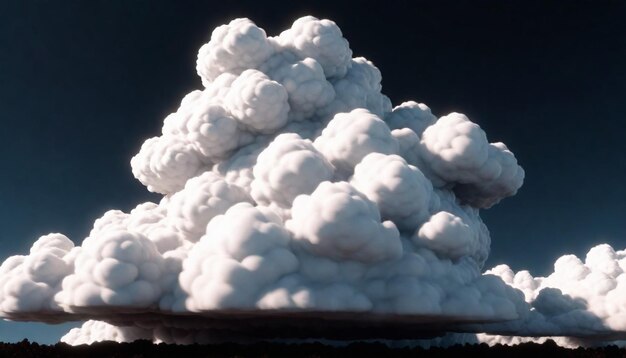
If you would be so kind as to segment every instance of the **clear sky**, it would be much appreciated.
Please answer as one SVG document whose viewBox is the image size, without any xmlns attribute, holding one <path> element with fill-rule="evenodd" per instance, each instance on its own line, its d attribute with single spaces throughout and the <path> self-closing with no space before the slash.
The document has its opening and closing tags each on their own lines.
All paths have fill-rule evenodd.
<svg viewBox="0 0 626 358">
<path fill-rule="evenodd" d="M 543 1 L 360 1 L 351 6 L 343 2 L 321 3 L 252 1 L 231 5 L 197 1 L 0 1 L 0 247 L 0 258 L 25 253 L 37 237 L 50 232 L 62 232 L 79 244 L 87 234 L 94 220 L 111 208 L 129 210 L 139 202 L 158 199 L 133 178 L 129 162 L 144 140 L 158 133 L 165 116 L 176 109 L 183 95 L 202 86 L 195 72 L 196 50 L 210 38 L 211 29 L 236 17 L 249 17 L 273 36 L 305 14 L 329 18 L 338 23 L 356 56 L 365 56 L 383 71 L 383 90 L 396 105 L 410 99 L 428 104 L 438 117 L 453 111 L 463 112 L 485 129 L 491 141 L 505 141 L 526 171 L 526 181 L 518 195 L 481 214 L 492 234 L 492 253 L 486 266 L 507 262 L 515 270 L 526 268 L 539 275 L 548 273 L 555 259 L 565 253 L 584 255 L 591 246 L 605 241 L 620 249 L 626 248 L 626 144 L 623 139 L 626 127 L 626 3 L 615 1 L 571 1 L 547 4 Z M 27 338 L 47 343 L 57 341 L 66 327 L 1 322 L 0 338 L 3 342 Z"/>
</svg>

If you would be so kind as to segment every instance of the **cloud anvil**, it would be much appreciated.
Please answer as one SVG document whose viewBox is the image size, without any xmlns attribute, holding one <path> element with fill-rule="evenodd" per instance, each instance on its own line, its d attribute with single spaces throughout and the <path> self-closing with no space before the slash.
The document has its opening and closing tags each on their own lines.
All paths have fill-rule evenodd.
<svg viewBox="0 0 626 358">
<path fill-rule="evenodd" d="M 79 247 L 63 234 L 50 234 L 37 239 L 27 256 L 11 256 L 0 266 L 0 315 L 8 319 L 50 322 L 89 320 L 82 328 L 72 330 L 63 340 L 75 344 L 107 339 L 123 341 L 139 338 L 178 343 L 209 341 L 226 335 L 261 338 L 261 331 L 274 337 L 387 338 L 429 337 L 453 332 L 617 338 L 626 330 L 626 253 L 602 244 L 592 249 L 584 262 L 571 255 L 557 260 L 554 275 L 534 278 L 526 271 L 515 273 L 503 265 L 482 273 L 492 240 L 478 213 L 517 193 L 524 181 L 524 171 L 505 143 L 490 143 L 484 131 L 464 114 L 454 112 L 437 118 L 425 104 L 409 101 L 395 106 L 381 91 L 382 73 L 367 59 L 354 55 L 336 23 L 308 16 L 296 20 L 290 28 L 273 38 L 248 19 L 238 19 L 214 29 L 209 42 L 200 48 L 196 68 L 204 88 L 185 95 L 177 111 L 165 117 L 161 134 L 145 141 L 131 161 L 132 173 L 150 191 L 164 195 L 159 203 L 142 203 L 128 213 L 112 209 L 101 217 Z"/>
</svg>

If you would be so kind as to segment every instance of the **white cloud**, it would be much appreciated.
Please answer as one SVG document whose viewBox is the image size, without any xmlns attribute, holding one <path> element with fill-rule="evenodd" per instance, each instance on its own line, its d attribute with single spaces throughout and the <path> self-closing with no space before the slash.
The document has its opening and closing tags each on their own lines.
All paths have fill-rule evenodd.
<svg viewBox="0 0 626 358">
<path fill-rule="evenodd" d="M 626 254 L 602 245 L 591 250 L 584 263 L 569 255 L 558 260 L 553 275 L 537 278 L 524 271 L 515 274 L 505 265 L 481 274 L 492 239 L 478 212 L 517 192 L 525 177 L 512 152 L 503 143 L 489 143 L 483 130 L 460 112 L 436 118 L 425 104 L 409 101 L 393 108 L 390 99 L 382 93 L 381 72 L 365 58 L 353 58 L 348 43 L 334 22 L 305 16 L 277 37 L 269 37 L 248 19 L 238 19 L 217 28 L 199 52 L 197 66 L 204 88 L 187 94 L 177 111 L 165 118 L 161 135 L 147 140 L 131 162 L 133 175 L 149 190 L 165 195 L 159 203 L 142 203 L 128 213 L 112 210 L 96 221 L 88 237 L 77 247 L 63 235 L 51 234 L 36 240 L 29 255 L 9 257 L 0 268 L 0 315 L 9 319 L 51 321 L 94 319 L 62 338 L 73 345 L 107 339 L 124 341 L 138 338 L 184 343 L 203 341 L 220 330 L 206 328 L 218 318 L 226 331 L 244 314 L 278 318 L 291 315 L 294 328 L 307 313 L 347 319 L 355 325 L 366 324 L 369 317 L 413 320 L 452 332 L 487 332 L 480 339 L 499 341 L 498 335 L 575 335 L 595 339 L 600 335 L 626 332 Z"/>
</svg>

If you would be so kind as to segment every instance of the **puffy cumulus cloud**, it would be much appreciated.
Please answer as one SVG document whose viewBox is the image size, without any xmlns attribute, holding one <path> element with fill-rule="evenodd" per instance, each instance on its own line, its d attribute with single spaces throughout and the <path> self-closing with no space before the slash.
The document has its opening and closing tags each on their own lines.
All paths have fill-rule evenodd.
<svg viewBox="0 0 626 358">
<path fill-rule="evenodd" d="M 458 183 L 454 189 L 457 196 L 464 202 L 476 207 L 483 208 L 488 208 L 499 202 L 502 198 L 515 195 L 518 189 L 522 186 L 525 173 L 521 166 L 518 165 L 517 161 L 512 152 L 509 151 L 504 143 L 493 143 L 489 145 L 489 159 L 495 167 L 499 169 L 499 175 L 491 180 L 481 181 L 470 183 Z"/>
<path fill-rule="evenodd" d="M 408 164 L 403 158 L 397 155 L 386 155 L 379 153 L 370 153 L 356 167 L 351 182 L 355 188 L 362 192 L 371 200 L 376 203 L 383 218 L 393 221 L 401 230 L 413 231 L 417 228 L 428 218 L 431 211 L 438 201 L 438 197 L 433 192 L 433 188 L 431 183 L 418 168 Z"/>
<path fill-rule="evenodd" d="M 247 69 L 259 67 L 273 52 L 273 47 L 268 39 L 264 30 L 258 27 L 251 21 L 245 18 L 232 20 L 229 24 L 219 26 L 214 30 L 208 43 L 202 46 L 199 50 L 196 69 L 198 74 L 202 79 L 203 84 L 207 86 L 222 73 L 231 73 L 237 75 Z"/>
<path fill-rule="evenodd" d="M 271 80 L 262 72 L 255 70 L 246 70 L 232 83 L 232 87 L 225 98 L 226 105 L 229 110 L 246 129 L 260 133 L 271 133 L 286 124 L 289 108 L 287 92 L 283 86 L 279 83 Z"/>
<path fill-rule="evenodd" d="M 554 272 L 546 277 L 534 277 L 526 270 L 515 272 L 506 265 L 499 265 L 487 271 L 486 274 L 500 277 L 508 285 L 522 292 L 530 310 L 521 319 L 504 323 L 498 323 L 481 326 L 481 330 L 492 333 L 468 334 L 454 333 L 436 341 L 437 345 L 484 342 L 490 345 L 501 344 L 513 345 L 528 342 L 542 343 L 549 339 L 554 340 L 558 345 L 571 348 L 583 346 L 590 347 L 609 344 L 623 346 L 626 333 L 624 300 L 626 276 L 626 250 L 616 251 L 609 245 L 603 244 L 591 249 L 583 260 L 573 255 L 562 256 L 554 263 Z M 420 341 L 419 344 L 430 345 L 431 341 Z M 463 328 L 467 330 L 477 330 L 477 326 Z"/>
<path fill-rule="evenodd" d="M 378 116 L 383 117 L 392 110 L 391 100 L 381 92 L 382 87 L 381 82 L 382 78 L 380 70 L 370 61 L 362 57 L 357 58 L 352 59 L 350 68 L 345 77 L 332 80 L 333 86 L 336 93 L 335 100 L 326 108 L 320 111 L 322 114 L 331 115 L 338 112 L 348 112 L 355 108 L 366 108 Z"/>
<path fill-rule="evenodd" d="M 209 223 L 205 235 L 190 251 L 183 263 L 183 269 L 180 275 L 181 296 L 175 306 L 175 310 L 185 310 L 198 311 L 216 309 L 254 309 L 261 288 L 298 269 L 298 259 L 289 249 L 290 236 L 284 227 L 281 219 L 271 210 L 261 207 L 255 207 L 247 203 L 241 203 L 233 206 L 223 215 L 218 216 Z"/>
<path fill-rule="evenodd" d="M 322 67 L 315 59 L 308 57 L 302 60 L 290 51 L 282 51 L 273 56 L 263 65 L 261 69 L 270 76 L 271 79 L 278 82 L 286 89 L 289 98 L 288 100 L 290 108 L 289 117 L 294 120 L 301 121 L 312 117 L 319 111 L 335 99 L 335 92 L 331 83 L 326 80 Z"/>
<path fill-rule="evenodd" d="M 365 109 L 358 108 L 348 113 L 339 113 L 331 120 L 318 138 L 314 142 L 315 147 L 343 174 L 347 176 L 351 175 L 356 165 L 367 155 L 373 152 L 388 154 L 395 154 L 398 150 L 398 145 L 389 128 L 379 117 Z"/>
<path fill-rule="evenodd" d="M 181 141 L 189 143 L 206 161 L 218 161 L 227 157 L 235 149 L 250 142 L 253 138 L 250 134 L 240 129 L 237 121 L 224 107 L 223 102 L 226 96 L 230 91 L 230 87 L 237 77 L 229 74 L 223 74 L 218 77 L 214 83 L 203 91 L 196 90 L 185 96 L 176 112 L 165 118 L 162 133 L 164 137 L 177 138 Z"/>
<path fill-rule="evenodd" d="M 374 262 L 398 258 L 402 253 L 402 248 L 397 227 L 390 221 L 381 222 L 380 214 L 375 204 L 348 183 L 344 182 L 322 182 L 311 195 L 301 195 L 296 198 L 292 207 L 292 219 L 287 222 L 287 228 L 293 233 L 295 242 L 303 243 L 307 249 L 318 255 L 338 260 L 353 260 L 365 262 Z"/>
<path fill-rule="evenodd" d="M 582 338 L 553 336 L 547 337 L 534 337 L 508 336 L 488 334 L 481 333 L 477 334 L 461 333 L 448 333 L 443 336 L 434 339 L 393 342 L 393 346 L 399 347 L 408 346 L 419 346 L 427 349 L 433 347 L 449 347 L 454 345 L 475 344 L 485 343 L 490 346 L 499 345 L 504 345 L 513 346 L 525 343 L 532 342 L 539 344 L 545 343 L 549 340 L 553 340 L 557 345 L 571 349 L 575 349 L 582 346 L 586 347 L 595 346 L 593 342 Z M 619 344 L 619 342 L 605 342 L 605 344 Z"/>
<path fill-rule="evenodd" d="M 319 62 L 327 78 L 339 78 L 344 77 L 351 64 L 352 52 L 349 46 L 348 41 L 344 38 L 340 29 L 333 21 L 325 19 L 320 20 L 312 16 L 306 16 L 295 21 L 290 29 L 283 32 L 277 39 L 278 43 L 283 47 L 292 50 L 301 57 L 305 58 L 308 57 L 312 58 Z"/>
<path fill-rule="evenodd" d="M 398 106 L 394 107 L 391 113 L 388 113 L 385 117 L 385 121 L 392 130 L 406 128 L 410 129 L 419 136 L 421 136 L 425 129 L 436 122 L 437 118 L 431 113 L 431 109 L 425 104 L 412 101 L 407 101 Z"/>
<path fill-rule="evenodd" d="M 171 220 L 167 218 L 167 205 L 170 199 L 166 197 L 158 204 L 148 202 L 140 204 L 128 213 L 125 213 L 119 210 L 109 210 L 94 222 L 93 228 L 90 232 L 89 237 L 95 237 L 102 234 L 107 231 L 127 231 L 136 232 L 144 236 L 153 242 L 158 251 L 163 254 L 176 249 L 184 244 L 186 238 L 173 224 Z"/>
<path fill-rule="evenodd" d="M 234 184 L 246 189 L 246 191 L 250 191 L 251 184 L 254 179 L 253 168 L 256 163 L 258 155 L 261 153 L 264 148 L 264 141 L 258 141 L 250 144 L 237 151 L 237 153 L 230 158 L 220 163 L 216 164 L 213 168 L 214 172 L 224 177 L 227 182 Z"/>
<path fill-rule="evenodd" d="M 462 224 L 458 221 L 455 223 L 470 227 L 471 231 L 460 231 L 471 236 L 475 240 L 467 240 L 467 237 L 463 238 L 456 238 L 457 242 L 464 242 L 468 245 L 462 250 L 468 250 L 468 255 L 474 259 L 481 269 L 488 256 L 490 249 L 491 239 L 489 231 L 487 227 L 483 222 L 479 214 L 479 209 L 461 203 L 453 192 L 446 190 L 435 190 L 435 193 L 439 199 L 439 205 L 436 214 L 449 214 L 461 220 Z M 419 231 L 415 231 L 413 239 L 415 243 L 423 242 L 423 238 L 419 238 Z M 444 252 L 439 250 L 438 255 L 446 256 Z M 434 218 L 431 216 L 429 224 L 435 224 L 430 222 Z M 453 258 L 454 256 L 447 256 L 449 258 Z M 425 224 L 420 229 L 427 225 Z"/>
<path fill-rule="evenodd" d="M 422 149 L 422 157 L 425 162 L 424 167 L 429 169 L 432 173 L 431 178 L 438 187 L 443 187 L 447 184 L 451 184 L 459 182 L 473 182 L 483 180 L 490 180 L 498 175 L 498 170 L 488 163 L 488 152 L 489 144 L 485 133 L 477 124 L 470 121 L 464 114 L 452 113 L 442 117 L 433 125 L 426 128 L 421 137 Z"/>
<path fill-rule="evenodd" d="M 550 336 L 548 337 L 531 337 L 511 336 L 507 336 L 483 334 L 477 334 L 476 337 L 477 342 L 486 343 L 491 346 L 498 344 L 507 345 L 511 346 L 529 342 L 532 342 L 542 344 L 549 340 L 553 340 L 558 345 L 566 348 L 575 349 L 579 347 L 592 347 L 600 345 L 613 345 L 624 346 L 624 341 L 596 341 L 588 339 L 575 337 Z"/>
<path fill-rule="evenodd" d="M 591 248 L 584 262 L 572 254 L 563 256 L 555 262 L 553 273 L 546 277 L 534 277 L 527 271 L 514 272 L 507 265 L 500 265 L 486 272 L 502 278 L 507 284 L 523 292 L 525 299 L 531 308 L 530 312 L 521 320 L 490 325 L 487 329 L 493 333 L 498 332 L 507 336 L 555 336 L 578 337 L 583 340 L 581 344 L 592 345 L 600 341 L 611 341 L 626 334 L 624 297 L 626 277 L 626 251 L 617 251 L 605 244 Z"/>
<path fill-rule="evenodd" d="M 268 205 L 273 203 L 282 208 L 290 208 L 293 201 L 299 194 L 309 194 L 314 191 L 321 182 L 331 180 L 334 174 L 334 168 L 322 154 L 316 150 L 310 140 L 302 139 L 298 134 L 289 133 L 277 136 L 271 144 L 258 156 L 257 163 L 254 167 L 253 172 L 255 178 L 251 185 L 251 194 L 257 203 Z"/>
<path fill-rule="evenodd" d="M 131 342 L 136 340 L 145 339 L 151 340 L 153 337 L 152 330 L 132 326 L 130 327 L 121 327 L 112 325 L 102 321 L 88 320 L 81 327 L 72 329 L 59 340 L 70 345 L 76 345 L 91 344 L 97 342 L 107 341 L 124 342 Z"/>
<path fill-rule="evenodd" d="M 399 155 L 409 164 L 419 167 L 421 163 L 419 156 L 420 144 L 420 140 L 417 134 L 412 130 L 408 128 L 404 128 L 400 129 L 396 129 L 391 132 L 393 137 L 397 140 L 398 144 Z"/>
<path fill-rule="evenodd" d="M 62 279 L 73 271 L 75 251 L 73 242 L 61 234 L 50 234 L 41 237 L 32 245 L 29 256 L 14 256 L 6 260 L 0 267 L 0 308 L 2 312 L 37 312 L 54 310 L 55 304 L 51 299 L 54 294 L 59 291 Z"/>
<path fill-rule="evenodd" d="M 420 227 L 414 238 L 415 242 L 424 246 L 438 253 L 454 259 L 467 255 L 473 251 L 473 247 L 477 242 L 476 234 L 468 224 L 464 223 L 460 217 L 445 211 L 440 211 L 432 216 L 429 220 Z"/>
<path fill-rule="evenodd" d="M 187 180 L 201 173 L 206 168 L 198 151 L 190 144 L 175 137 L 164 136 L 162 137 L 154 137 L 145 141 L 141 148 L 140 152 L 131 159 L 131 165 L 134 176 L 151 191 L 156 193 L 167 194 L 173 193 L 181 189 L 185 184 Z"/>
<path fill-rule="evenodd" d="M 246 191 L 234 184 L 228 183 L 220 176 L 212 172 L 207 172 L 199 176 L 189 180 L 185 185 L 184 189 L 172 196 L 167 206 L 167 216 L 178 230 L 183 232 L 183 236 L 186 240 L 194 242 L 198 240 L 201 236 L 205 234 L 207 225 L 215 216 L 223 214 L 233 205 L 240 202 L 252 202 L 252 200 Z"/>
<path fill-rule="evenodd" d="M 437 187 L 453 187 L 458 184 L 455 192 L 461 200 L 473 206 L 481 208 L 488 208 L 504 198 L 515 194 L 523 182 L 524 172 L 522 168 L 518 166 L 515 158 L 505 145 L 501 143 L 489 144 L 485 132 L 476 124 L 470 121 L 465 115 L 458 113 L 451 113 L 425 129 L 421 138 L 421 157 L 426 173 Z"/>
<path fill-rule="evenodd" d="M 74 266 L 74 272 L 64 278 L 61 291 L 55 296 L 55 301 L 64 306 L 68 310 L 79 309 L 83 307 L 100 307 L 109 305 L 121 307 L 148 307 L 159 301 L 164 293 L 172 284 L 172 275 L 166 275 L 166 266 L 164 260 L 152 242 L 139 233 L 116 230 L 108 230 L 96 236 L 87 238 L 76 255 Z"/>
<path fill-rule="evenodd" d="M 205 103 L 190 119 L 187 124 L 187 138 L 201 154 L 209 158 L 220 158 L 239 145 L 239 137 L 241 133 L 235 119 L 229 115 L 223 107 L 219 105 L 210 103 Z"/>
<path fill-rule="evenodd" d="M 238 19 L 216 29 L 199 52 L 197 67 L 204 88 L 186 94 L 178 108 L 164 119 L 161 135 L 147 140 L 131 161 L 133 175 L 151 191 L 165 195 L 158 203 L 142 203 L 129 212 L 110 210 L 97 220 L 80 247 L 61 234 L 46 235 L 35 242 L 29 255 L 9 257 L 0 267 L 0 316 L 10 319 L 52 322 L 92 319 L 62 339 L 75 345 L 107 339 L 125 341 L 141 338 L 174 343 L 206 342 L 226 337 L 254 337 L 269 331 L 272 337 L 289 337 L 300 331 L 327 338 L 346 328 L 367 336 L 372 323 L 384 328 L 377 333 L 403 331 L 385 328 L 397 324 L 429 331 L 451 332 L 436 342 L 464 339 L 499 341 L 527 335 L 584 337 L 585 342 L 619 339 L 626 331 L 625 253 L 602 245 L 591 250 L 584 261 L 569 255 L 557 260 L 553 275 L 534 278 L 527 270 L 516 273 L 504 265 L 482 273 L 492 240 L 479 212 L 516 193 L 525 177 L 512 152 L 503 143 L 489 143 L 482 129 L 463 115 L 455 112 L 437 119 L 426 105 L 410 101 L 394 107 L 382 91 L 380 70 L 365 58 L 353 58 L 347 41 L 334 22 L 305 16 L 277 37 L 269 37 L 249 19 Z"/>
</svg>

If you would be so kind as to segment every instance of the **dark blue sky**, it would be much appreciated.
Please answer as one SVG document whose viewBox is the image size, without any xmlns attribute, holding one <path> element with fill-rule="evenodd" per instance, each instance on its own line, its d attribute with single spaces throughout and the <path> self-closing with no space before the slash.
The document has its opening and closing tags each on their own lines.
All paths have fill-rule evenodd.
<svg viewBox="0 0 626 358">
<path fill-rule="evenodd" d="M 605 241 L 620 249 L 626 248 L 626 142 L 626 3 L 617 1 L 566 1 L 558 2 L 528 1 L 360 1 L 351 6 L 340 2 L 310 5 L 295 1 L 283 3 L 258 1 L 230 5 L 196 1 L 0 1 L 0 258 L 27 252 L 33 241 L 42 234 L 61 231 L 78 243 L 86 236 L 94 220 L 112 207 L 127 210 L 144 200 L 157 199 L 132 177 L 129 162 L 145 138 L 158 134 L 164 116 L 176 109 L 183 94 L 202 86 L 195 72 L 196 50 L 208 39 L 213 28 L 236 17 L 247 16 L 274 36 L 305 14 L 333 19 L 341 28 L 356 55 L 370 58 L 383 72 L 383 90 L 396 105 L 410 98 L 428 104 L 438 116 L 453 111 L 463 112 L 485 129 L 491 141 L 503 141 L 513 150 L 528 176 L 519 194 L 482 213 L 493 237 L 489 266 L 505 262 L 516 269 L 528 268 L 535 274 L 547 274 L 556 258 L 568 252 L 583 255 L 594 245 Z M 14 341 L 25 337 L 43 342 L 55 342 L 66 328 L 39 325 L 0 323 L 0 341 Z"/>
</svg>

